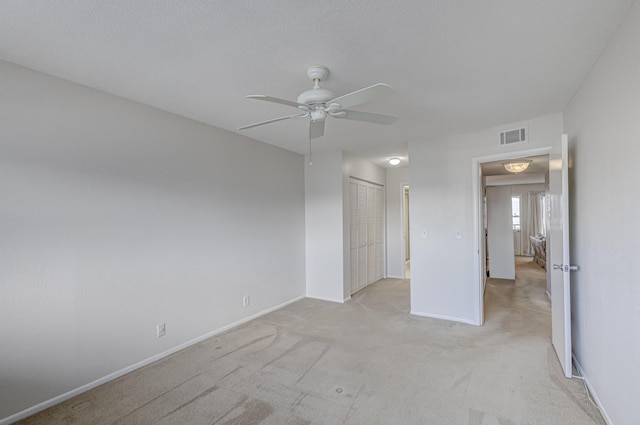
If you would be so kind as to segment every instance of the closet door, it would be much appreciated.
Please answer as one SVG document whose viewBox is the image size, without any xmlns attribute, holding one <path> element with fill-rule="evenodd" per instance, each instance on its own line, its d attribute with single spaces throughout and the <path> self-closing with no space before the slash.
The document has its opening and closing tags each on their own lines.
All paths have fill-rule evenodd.
<svg viewBox="0 0 640 425">
<path fill-rule="evenodd" d="M 376 188 L 372 186 L 367 186 L 367 263 L 367 277 L 366 281 L 367 285 L 375 281 L 376 279 L 376 255 L 375 250 L 376 228 Z"/>
<path fill-rule="evenodd" d="M 364 288 L 367 284 L 367 232 L 367 188 L 363 183 L 358 183 L 357 196 L 357 206 L 358 248 L 358 261 L 357 265 L 358 273 L 358 290 Z"/>
<path fill-rule="evenodd" d="M 373 184 L 354 179 L 350 181 L 350 264 L 350 289 L 351 295 L 369 284 L 383 278 L 384 274 L 384 188 Z"/>
</svg>

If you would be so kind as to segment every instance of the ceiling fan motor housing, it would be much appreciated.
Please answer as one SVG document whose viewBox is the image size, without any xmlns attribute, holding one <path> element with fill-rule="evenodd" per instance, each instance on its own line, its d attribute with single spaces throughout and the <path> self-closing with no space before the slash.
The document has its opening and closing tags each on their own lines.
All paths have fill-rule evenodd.
<svg viewBox="0 0 640 425">
<path fill-rule="evenodd" d="M 300 94 L 297 99 L 297 103 L 304 104 L 309 106 L 318 105 L 323 105 L 327 102 L 335 98 L 337 96 L 329 90 L 321 88 L 312 88 L 314 89 L 307 90 Z"/>
<path fill-rule="evenodd" d="M 329 90 L 320 87 L 319 82 L 326 79 L 329 74 L 329 69 L 322 65 L 313 65 L 308 67 L 306 71 L 308 78 L 314 81 L 314 88 L 303 92 L 297 97 L 297 102 L 303 104 L 310 106 L 323 105 L 327 102 L 337 96 Z"/>
</svg>

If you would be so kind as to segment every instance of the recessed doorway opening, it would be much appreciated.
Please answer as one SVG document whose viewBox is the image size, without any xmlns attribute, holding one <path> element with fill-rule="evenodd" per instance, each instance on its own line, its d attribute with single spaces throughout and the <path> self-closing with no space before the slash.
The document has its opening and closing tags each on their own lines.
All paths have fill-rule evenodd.
<svg viewBox="0 0 640 425">
<path fill-rule="evenodd" d="M 473 159 L 474 217 L 474 244 L 477 252 L 476 265 L 478 283 L 476 296 L 478 304 L 477 313 L 477 324 L 481 326 L 484 322 L 484 291 L 488 277 L 514 279 L 515 275 L 516 237 L 523 239 L 522 230 L 525 225 L 521 216 L 527 202 L 520 191 L 508 189 L 507 186 L 545 184 L 546 175 L 548 168 L 548 154 L 552 148 L 540 148 L 523 151 L 504 153 Z M 505 172 L 503 162 L 507 160 L 538 157 L 542 169 L 536 171 L 535 162 L 531 164 L 531 171 L 515 175 Z M 498 203 L 493 206 L 500 205 L 499 212 L 505 207 L 504 216 L 498 220 L 498 227 L 494 227 L 494 234 L 490 235 L 491 231 L 489 221 L 491 215 L 488 192 L 492 192 Z M 520 202 L 516 226 L 521 229 L 514 230 L 514 224 L 512 195 L 520 195 Z M 492 275 L 491 270 L 500 265 L 505 266 L 510 276 Z M 492 266 L 492 244 L 494 254 L 499 253 L 503 256 L 496 259 Z M 526 175 L 535 173 L 542 175 L 534 178 Z M 525 242 L 520 240 L 520 248 L 525 247 Z M 495 248 L 503 247 L 498 252 Z M 505 260 L 504 255 L 510 258 Z"/>
<path fill-rule="evenodd" d="M 410 186 L 406 185 L 402 187 L 403 198 L 402 196 L 403 202 L 402 214 L 403 220 L 403 237 L 404 259 L 404 279 L 410 279 L 410 232 L 409 209 L 409 187 Z"/>
</svg>

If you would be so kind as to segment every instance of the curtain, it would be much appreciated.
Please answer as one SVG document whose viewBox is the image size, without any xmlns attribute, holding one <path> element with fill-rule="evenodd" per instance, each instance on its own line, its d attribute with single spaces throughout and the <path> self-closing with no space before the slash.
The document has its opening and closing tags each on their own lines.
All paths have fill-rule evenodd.
<svg viewBox="0 0 640 425">
<path fill-rule="evenodd" d="M 529 239 L 529 236 L 534 236 L 540 234 L 545 235 L 545 192 L 528 192 L 528 217 L 525 237 L 526 243 L 526 248 L 525 253 L 529 255 L 533 255 L 534 251 Z"/>
</svg>

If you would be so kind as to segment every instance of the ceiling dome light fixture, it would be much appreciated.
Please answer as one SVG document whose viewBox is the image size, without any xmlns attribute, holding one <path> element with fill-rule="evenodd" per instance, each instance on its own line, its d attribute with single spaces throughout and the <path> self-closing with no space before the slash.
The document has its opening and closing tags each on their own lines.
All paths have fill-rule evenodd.
<svg viewBox="0 0 640 425">
<path fill-rule="evenodd" d="M 527 169 L 532 161 L 530 160 L 515 160 L 517 161 L 512 161 L 504 163 L 503 164 L 504 167 L 506 171 L 510 172 L 515 174 L 523 172 Z"/>
<path fill-rule="evenodd" d="M 393 166 L 399 165 L 401 161 L 400 158 L 396 157 L 391 157 L 390 159 L 389 157 L 388 163 Z"/>
</svg>

